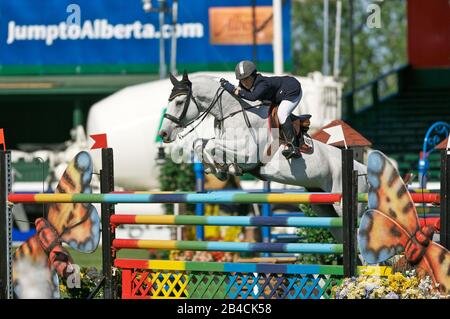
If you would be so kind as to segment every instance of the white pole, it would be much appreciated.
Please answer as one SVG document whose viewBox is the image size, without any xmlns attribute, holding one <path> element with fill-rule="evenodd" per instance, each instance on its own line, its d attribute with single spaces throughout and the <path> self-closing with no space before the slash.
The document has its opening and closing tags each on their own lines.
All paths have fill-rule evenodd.
<svg viewBox="0 0 450 319">
<path fill-rule="evenodd" d="M 177 37 L 176 26 L 178 18 L 178 0 L 174 0 L 172 6 L 172 25 L 173 29 L 172 29 L 171 50 L 171 73 L 175 75 L 177 74 L 176 62 L 177 60 Z"/>
<path fill-rule="evenodd" d="M 323 62 L 322 73 L 325 75 L 329 75 L 330 68 L 329 63 L 329 0 L 324 0 L 323 17 L 324 22 L 323 37 Z"/>
<path fill-rule="evenodd" d="M 282 19 L 282 0 L 273 0 L 273 20 L 274 28 L 273 41 L 274 63 L 274 74 L 281 74 L 284 72 L 283 51 L 283 42 Z"/>
<path fill-rule="evenodd" d="M 159 29 L 160 35 L 160 47 L 159 49 L 160 67 L 159 71 L 160 79 L 162 79 L 166 78 L 167 71 L 166 67 L 167 69 L 165 58 L 165 42 L 164 35 L 163 31 L 165 18 L 166 0 L 158 0 L 159 2 L 159 23 L 160 31 Z"/>
<path fill-rule="evenodd" d="M 182 240 L 182 226 L 175 226 L 176 232 L 176 240 Z M 180 203 L 174 203 L 174 216 L 179 216 L 180 214 Z"/>
<path fill-rule="evenodd" d="M 334 67 L 333 74 L 335 78 L 338 78 L 339 76 L 340 71 L 339 67 L 340 53 L 340 47 L 341 27 L 342 5 L 342 4 L 341 0 L 337 0 L 336 6 L 336 27 L 335 38 L 334 59 Z"/>
</svg>

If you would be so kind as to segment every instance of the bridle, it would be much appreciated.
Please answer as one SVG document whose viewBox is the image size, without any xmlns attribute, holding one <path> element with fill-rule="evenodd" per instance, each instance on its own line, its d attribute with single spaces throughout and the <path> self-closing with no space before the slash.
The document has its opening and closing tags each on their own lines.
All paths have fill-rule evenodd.
<svg viewBox="0 0 450 319">
<path fill-rule="evenodd" d="M 189 88 L 187 92 L 187 97 L 184 104 L 183 109 L 181 113 L 178 118 L 173 115 L 166 113 L 164 114 L 164 118 L 166 118 L 171 121 L 175 123 L 176 125 L 181 126 L 181 121 L 184 119 L 190 104 L 190 101 L 193 100 L 195 105 L 196 105 L 198 111 L 201 112 L 197 102 L 195 98 L 192 93 L 192 87 L 188 86 Z M 181 90 L 175 94 L 170 96 L 169 101 L 171 101 L 178 96 L 184 95 L 185 91 L 186 90 Z M 185 126 L 187 126 L 194 121 L 191 121 L 190 123 Z"/>
<path fill-rule="evenodd" d="M 164 114 L 164 118 L 166 118 L 174 123 L 178 126 L 185 128 L 187 127 L 196 121 L 199 120 L 197 124 L 191 128 L 188 132 L 182 135 L 180 133 L 179 138 L 183 138 L 189 134 L 197 128 L 203 121 L 210 112 L 221 96 L 225 90 L 221 87 L 218 88 L 213 99 L 207 109 L 202 113 L 199 106 L 197 101 L 192 93 L 192 89 L 191 85 L 185 85 L 185 88 L 176 88 L 175 86 L 170 97 L 169 96 L 169 101 L 171 101 L 176 97 L 181 95 L 185 95 L 187 96 L 181 113 L 178 118 L 173 115 L 166 113 Z M 190 121 L 182 126 L 181 126 L 181 122 L 185 117 L 191 100 L 193 100 L 200 115 Z M 187 92 L 186 91 L 186 86 L 188 87 Z"/>
<path fill-rule="evenodd" d="M 222 95 L 225 90 L 221 87 L 218 88 L 210 104 L 202 114 L 199 106 L 197 101 L 193 95 L 192 90 L 192 86 L 189 80 L 185 82 L 175 85 L 169 98 L 169 101 L 171 101 L 177 97 L 182 95 L 186 95 L 186 100 L 185 100 L 181 114 L 177 117 L 171 114 L 165 113 L 163 117 L 169 120 L 174 123 L 179 127 L 185 128 L 193 123 L 198 120 L 198 123 L 192 127 L 189 131 L 184 134 L 179 134 L 179 138 L 183 138 L 189 134 L 197 128 L 210 112 L 215 105 L 220 99 Z M 185 117 L 188 109 L 190 105 L 191 100 L 193 100 L 199 113 L 199 115 L 192 120 L 182 126 L 181 122 Z M 227 118 L 233 116 L 238 113 L 243 113 L 246 124 L 248 128 L 252 128 L 246 112 L 247 109 L 255 108 L 254 107 L 244 108 L 241 104 L 241 110 L 231 113 L 219 120 L 219 122 L 223 122 Z M 221 103 L 219 103 L 221 108 Z"/>
</svg>

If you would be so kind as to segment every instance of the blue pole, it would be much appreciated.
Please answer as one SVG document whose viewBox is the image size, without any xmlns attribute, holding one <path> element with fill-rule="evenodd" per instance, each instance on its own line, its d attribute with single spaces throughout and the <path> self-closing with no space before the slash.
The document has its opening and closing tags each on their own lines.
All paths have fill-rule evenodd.
<svg viewBox="0 0 450 319">
<path fill-rule="evenodd" d="M 194 165 L 194 169 L 196 181 L 196 192 L 203 192 L 205 191 L 204 186 L 204 169 L 203 164 L 199 162 L 195 162 Z M 200 241 L 204 241 L 204 226 L 200 225 L 196 226 L 196 239 Z M 196 216 L 204 216 L 204 205 L 203 203 L 199 203 L 195 205 L 195 212 Z"/>
<path fill-rule="evenodd" d="M 450 127 L 448 123 L 442 121 L 438 121 L 431 126 L 426 133 L 424 139 L 422 151 L 421 156 L 419 160 L 419 169 L 418 167 L 419 175 L 419 182 L 420 188 L 426 188 L 427 182 L 427 176 L 426 176 L 429 166 L 428 156 L 434 151 L 436 146 L 449 135 Z"/>
<path fill-rule="evenodd" d="M 419 162 L 418 174 L 419 184 L 419 188 L 421 188 L 425 189 L 427 185 L 427 172 L 429 167 L 428 154 L 421 152 Z"/>
<path fill-rule="evenodd" d="M 270 243 L 271 241 L 271 228 L 269 227 L 262 227 L 262 241 L 265 243 Z M 271 215 L 271 205 L 269 204 L 263 204 L 262 207 L 262 216 L 265 217 L 270 217 Z M 264 192 L 270 192 L 271 188 L 270 183 L 270 181 L 264 181 Z M 263 253 L 263 257 L 270 257 L 270 253 Z"/>
</svg>

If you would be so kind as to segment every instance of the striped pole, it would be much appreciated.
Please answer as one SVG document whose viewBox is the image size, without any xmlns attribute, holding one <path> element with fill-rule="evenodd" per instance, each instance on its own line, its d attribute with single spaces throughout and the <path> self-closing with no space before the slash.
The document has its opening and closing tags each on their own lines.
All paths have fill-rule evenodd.
<svg viewBox="0 0 450 319">
<path fill-rule="evenodd" d="M 155 269 L 177 271 L 189 271 L 212 272 L 227 272 L 250 273 L 265 273 L 288 274 L 309 274 L 343 275 L 343 266 L 339 265 L 317 265 L 295 264 L 252 263 L 241 263 L 227 262 L 223 263 L 217 262 L 174 261 L 172 260 L 146 260 L 124 259 L 115 259 L 115 266 L 124 269 Z"/>
<path fill-rule="evenodd" d="M 226 272 L 249 273 L 265 273 L 288 274 L 299 275 L 297 274 L 312 275 L 318 275 L 318 274 L 343 276 L 343 265 L 325 265 L 303 264 L 276 264 L 264 262 L 260 263 L 244 262 L 246 263 L 222 262 L 207 262 L 185 261 L 161 260 L 148 260 L 126 259 L 119 258 L 115 260 L 115 266 L 124 269 L 136 269 L 165 270 L 186 272 L 187 271 L 228 273 Z M 362 274 L 374 274 L 382 276 L 386 276 L 392 272 L 392 268 L 385 266 L 358 266 L 357 273 Z"/>
<path fill-rule="evenodd" d="M 145 240 L 123 239 L 113 239 L 113 247 L 117 249 L 148 249 L 171 250 L 215 251 L 236 252 L 282 252 L 289 253 L 318 254 L 341 254 L 343 251 L 343 246 L 342 244 L 290 243 L 257 243 L 235 242 L 220 242 L 198 241 L 184 241 L 162 240 Z"/>
<path fill-rule="evenodd" d="M 112 203 L 110 204 L 119 203 L 217 203 L 221 204 L 232 203 L 269 203 L 324 204 L 337 204 L 341 202 L 342 195 L 335 193 L 313 193 L 291 194 L 255 193 L 229 192 L 212 192 L 208 193 L 182 193 L 146 194 L 118 194 L 114 193 L 102 194 L 44 194 L 40 193 L 34 194 L 21 194 L 9 193 L 8 200 L 13 203 Z M 412 198 L 417 203 L 439 203 L 440 199 L 440 195 L 431 193 L 424 194 L 412 193 Z M 362 193 L 358 195 L 358 202 L 367 202 L 367 194 Z"/>
<path fill-rule="evenodd" d="M 57 202 L 66 203 L 165 203 L 310 203 L 321 204 L 338 203 L 341 198 L 341 194 L 315 194 L 311 193 L 305 194 L 246 194 L 231 192 L 212 192 L 210 193 L 167 194 L 10 194 L 7 199 L 14 203 L 59 203 Z"/>
<path fill-rule="evenodd" d="M 342 218 L 336 217 L 273 217 L 221 216 L 196 216 L 148 215 L 123 215 L 117 214 L 110 217 L 110 220 L 113 225 L 132 224 L 157 225 L 198 225 L 221 226 L 239 226 L 243 227 L 250 226 L 297 227 L 325 228 L 338 227 L 342 227 Z"/>
<path fill-rule="evenodd" d="M 415 193 L 410 193 L 412 200 L 416 203 L 430 203 L 438 204 L 440 200 L 440 194 L 438 193 L 422 193 L 419 192 Z M 368 194 L 366 193 L 359 193 L 358 196 L 358 202 L 362 203 L 366 203 L 368 200 Z"/>
</svg>

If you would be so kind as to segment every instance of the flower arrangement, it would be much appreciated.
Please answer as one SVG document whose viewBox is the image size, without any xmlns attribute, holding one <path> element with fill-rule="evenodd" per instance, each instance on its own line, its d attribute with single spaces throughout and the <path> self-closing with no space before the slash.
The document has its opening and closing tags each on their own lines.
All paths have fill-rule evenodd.
<svg viewBox="0 0 450 319">
<path fill-rule="evenodd" d="M 86 299 L 90 295 L 102 278 L 102 273 L 98 271 L 95 267 L 82 267 L 80 270 L 79 287 L 70 288 L 68 284 L 61 278 L 60 279 L 59 290 L 60 288 L 61 298 L 80 299 Z M 97 298 L 101 298 L 103 295 L 103 290 L 101 289 L 97 295 Z"/>
<path fill-rule="evenodd" d="M 415 270 L 411 270 L 404 273 L 398 272 L 389 275 L 385 277 L 370 275 L 363 275 L 356 277 L 348 278 L 344 279 L 340 285 L 333 287 L 332 296 L 335 299 L 450 299 L 450 295 L 446 296 L 439 293 L 439 287 L 433 283 L 429 276 L 418 276 Z"/>
<path fill-rule="evenodd" d="M 232 262 L 236 260 L 238 254 L 229 252 L 218 252 L 196 251 L 174 251 L 176 250 L 170 252 L 170 260 L 185 261 L 213 262 Z"/>
</svg>

